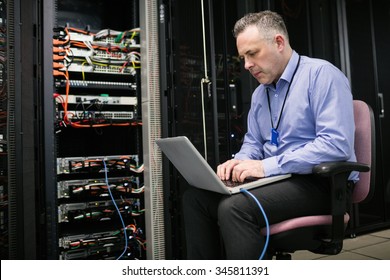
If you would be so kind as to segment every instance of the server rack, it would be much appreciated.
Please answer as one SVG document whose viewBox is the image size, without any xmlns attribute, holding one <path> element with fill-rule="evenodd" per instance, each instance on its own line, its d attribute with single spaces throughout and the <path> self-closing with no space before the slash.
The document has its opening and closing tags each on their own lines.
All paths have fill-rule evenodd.
<svg viewBox="0 0 390 280">
<path fill-rule="evenodd" d="M 2 207 L 1 218 L 1 258 L 20 259 L 164 259 L 164 223 L 158 219 L 163 216 L 161 187 L 158 174 L 159 170 L 158 151 L 143 145 L 150 145 L 159 134 L 150 132 L 159 130 L 159 120 L 150 116 L 159 115 L 159 100 L 152 96 L 157 96 L 158 76 L 151 63 L 158 63 L 158 57 L 155 52 L 157 5 L 155 1 L 105 1 L 45 0 L 39 1 L 13 0 L 0 3 L 3 27 L 5 17 L 11 24 L 7 31 L 10 38 L 7 53 L 0 53 L 12 63 L 0 69 L 2 75 L 1 86 L 7 85 L 9 100 L 1 105 L 1 112 L 6 114 L 3 138 L 0 145 L 4 152 L 4 160 L 7 166 L 1 165 L 2 175 L 10 174 L 9 178 L 1 176 Z M 5 112 L 6 105 L 12 109 Z M 141 65 L 148 65 L 148 70 Z"/>
<path fill-rule="evenodd" d="M 53 79 L 52 105 L 53 111 L 47 118 L 54 117 L 51 123 L 54 127 L 50 132 L 54 131 L 56 185 L 53 192 L 46 187 L 47 193 L 55 195 L 52 221 L 56 221 L 56 242 L 58 259 L 146 259 L 145 211 L 143 173 L 142 124 L 140 81 L 140 70 L 141 66 L 139 14 L 138 0 L 117 3 L 121 9 L 116 9 L 107 1 L 56 1 L 51 43 L 51 67 Z M 46 100 L 49 104 L 50 93 L 45 93 Z M 119 16 L 114 18 L 114 11 Z"/>
</svg>

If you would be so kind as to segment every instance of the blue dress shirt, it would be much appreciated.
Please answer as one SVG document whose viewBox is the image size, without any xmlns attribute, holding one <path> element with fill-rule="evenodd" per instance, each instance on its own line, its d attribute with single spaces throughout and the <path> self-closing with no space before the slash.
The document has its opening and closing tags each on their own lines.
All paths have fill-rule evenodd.
<svg viewBox="0 0 390 280">
<path fill-rule="evenodd" d="M 300 63 L 290 88 L 278 127 L 279 137 L 279 142 L 277 146 L 271 143 L 271 116 L 275 127 L 278 122 L 286 92 L 299 59 L 299 55 L 294 51 L 285 70 L 276 85 L 268 84 L 260 84 L 252 94 L 251 106 L 248 116 L 248 130 L 245 136 L 243 144 L 239 152 L 235 155 L 235 159 L 249 159 L 262 160 L 265 176 L 290 173 L 303 174 L 312 173 L 313 166 L 322 162 L 335 161 L 356 161 L 354 150 L 354 121 L 352 96 L 348 79 L 337 67 L 324 60 L 301 56 Z M 354 172 L 349 178 L 356 181 L 358 173 Z M 267 88 L 269 93 L 271 114 L 267 99 Z"/>
</svg>

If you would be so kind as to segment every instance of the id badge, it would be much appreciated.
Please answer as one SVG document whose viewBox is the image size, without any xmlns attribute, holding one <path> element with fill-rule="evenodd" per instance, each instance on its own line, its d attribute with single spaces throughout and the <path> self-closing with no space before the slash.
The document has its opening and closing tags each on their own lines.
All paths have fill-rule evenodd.
<svg viewBox="0 0 390 280">
<path fill-rule="evenodd" d="M 277 130 L 273 128 L 271 130 L 271 144 L 277 146 L 278 146 L 279 142 L 279 134 Z"/>
</svg>

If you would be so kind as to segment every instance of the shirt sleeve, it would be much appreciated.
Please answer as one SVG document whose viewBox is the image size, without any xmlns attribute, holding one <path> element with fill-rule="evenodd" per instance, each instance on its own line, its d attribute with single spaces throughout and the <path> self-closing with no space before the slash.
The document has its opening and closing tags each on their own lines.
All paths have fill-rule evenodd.
<svg viewBox="0 0 390 280">
<path fill-rule="evenodd" d="M 259 86 L 254 92 L 252 97 L 250 111 L 249 109 L 247 120 L 247 131 L 245 135 L 244 140 L 239 152 L 235 154 L 234 158 L 243 160 L 248 159 L 259 160 L 264 159 L 264 155 L 263 146 L 265 140 L 262 136 L 258 120 L 256 117 L 257 115 L 257 111 L 261 105 L 258 98 L 262 91 L 262 86 Z"/>
</svg>

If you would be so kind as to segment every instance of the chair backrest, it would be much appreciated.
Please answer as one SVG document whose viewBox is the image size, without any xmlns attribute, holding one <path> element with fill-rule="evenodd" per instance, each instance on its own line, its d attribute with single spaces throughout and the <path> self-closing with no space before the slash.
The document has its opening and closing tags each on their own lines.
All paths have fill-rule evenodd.
<svg viewBox="0 0 390 280">
<path fill-rule="evenodd" d="M 375 162 L 374 158 L 375 154 L 375 129 L 373 112 L 369 105 L 360 100 L 353 100 L 354 111 L 355 131 L 355 153 L 357 158 L 357 162 L 366 164 L 371 167 L 369 172 L 363 172 L 359 174 L 359 180 L 356 184 L 352 196 L 352 203 L 358 203 L 368 198 L 370 190 L 373 175 L 375 174 L 374 168 Z"/>
</svg>

